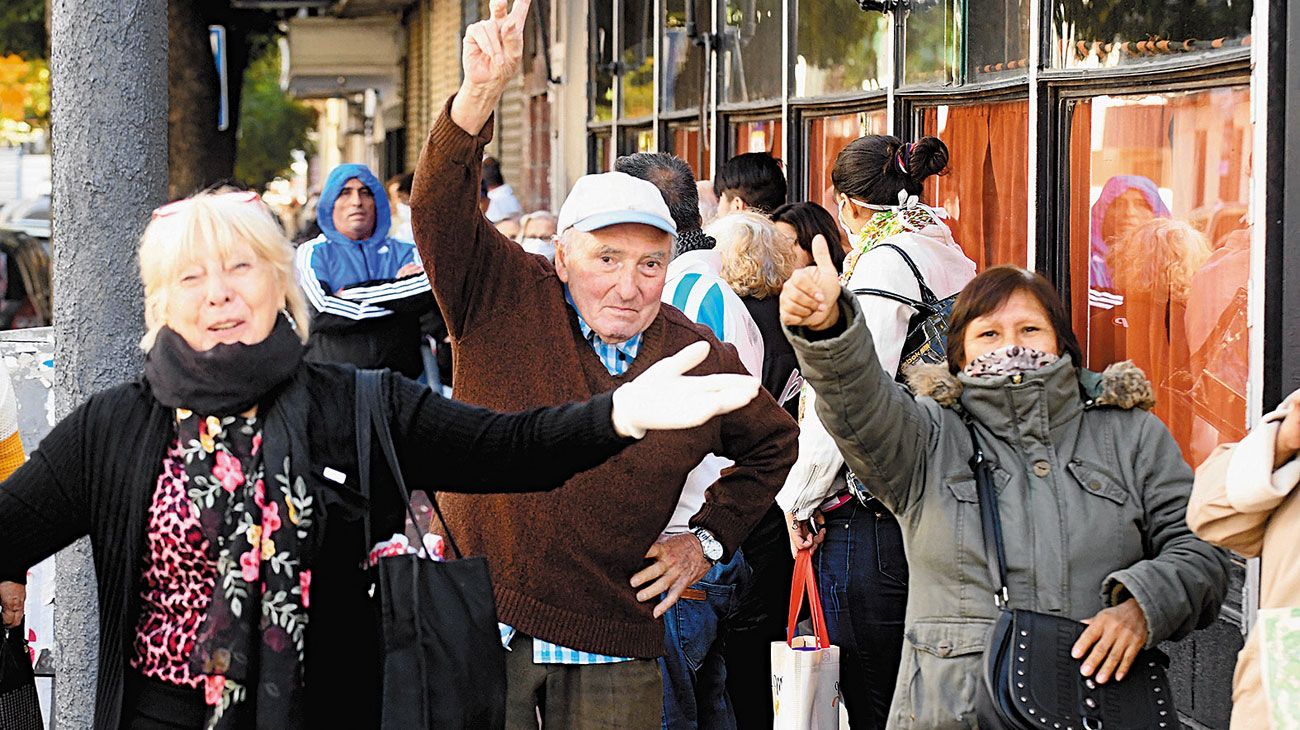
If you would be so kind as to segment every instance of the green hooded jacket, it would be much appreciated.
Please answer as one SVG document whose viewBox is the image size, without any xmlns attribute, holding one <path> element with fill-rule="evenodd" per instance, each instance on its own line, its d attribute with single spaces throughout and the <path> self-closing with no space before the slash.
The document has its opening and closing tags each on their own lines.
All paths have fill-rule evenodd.
<svg viewBox="0 0 1300 730">
<path fill-rule="evenodd" d="M 971 415 L 984 452 L 993 464 L 1007 555 L 1011 606 L 1084 620 L 1132 595 L 1148 621 L 1149 647 L 1212 623 L 1228 588 L 1228 555 L 1193 536 L 1184 519 L 1194 475 L 1166 427 L 1146 410 L 1154 404 L 1150 382 L 1132 363 L 1119 363 L 1098 374 L 1076 367 L 1068 355 L 1030 374 L 975 379 L 937 365 L 914 369 L 908 379 L 915 396 L 894 382 L 878 365 L 872 339 L 852 295 L 842 294 L 839 301 L 847 325 L 842 333 L 822 340 L 805 330 L 788 331 L 804 375 L 818 395 L 816 411 L 865 485 L 899 518 L 911 573 L 903 657 L 890 715 L 889 728 L 973 728 L 976 692 L 982 681 L 981 655 L 997 611 L 973 475 L 968 462 L 974 450 L 959 409 Z"/>
</svg>

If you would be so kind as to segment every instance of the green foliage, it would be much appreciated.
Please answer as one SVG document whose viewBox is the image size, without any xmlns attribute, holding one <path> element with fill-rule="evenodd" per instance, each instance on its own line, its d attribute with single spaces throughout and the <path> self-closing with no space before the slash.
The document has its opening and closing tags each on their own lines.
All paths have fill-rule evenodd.
<svg viewBox="0 0 1300 730">
<path fill-rule="evenodd" d="M 47 57 L 47 50 L 45 20 L 45 0 L 4 0 L 0 5 L 0 56 L 14 54 L 21 56 L 24 60 L 43 59 Z"/>
<path fill-rule="evenodd" d="M 296 149 L 304 150 L 310 156 L 312 152 L 308 134 L 316 122 L 316 113 L 310 107 L 289 97 L 279 86 L 281 62 L 278 45 L 268 44 L 260 55 L 250 63 L 245 76 L 236 152 L 235 178 L 250 188 L 263 188 L 272 180 L 286 173 L 292 161 L 291 152 Z"/>
</svg>

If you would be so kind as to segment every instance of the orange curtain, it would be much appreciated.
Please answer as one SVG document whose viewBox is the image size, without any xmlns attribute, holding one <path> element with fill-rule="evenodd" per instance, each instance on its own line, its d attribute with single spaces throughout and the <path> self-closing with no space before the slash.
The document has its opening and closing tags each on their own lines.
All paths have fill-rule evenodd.
<svg viewBox="0 0 1300 730">
<path fill-rule="evenodd" d="M 1070 126 L 1069 155 L 1069 248 L 1070 300 L 1073 328 L 1086 356 L 1090 352 L 1089 311 L 1088 291 L 1090 280 L 1089 266 L 1090 250 L 1090 213 L 1092 101 L 1080 101 L 1075 104 Z"/>
<path fill-rule="evenodd" d="M 939 108 L 924 109 L 922 125 L 925 134 L 937 136 L 949 147 L 950 159 L 948 174 L 928 180 L 924 196 L 929 203 L 946 208 L 955 239 L 980 270 L 999 264 L 1026 265 L 1028 243 L 1027 224 L 1028 104 L 1026 100 L 948 108 L 944 127 L 938 130 Z"/>
</svg>

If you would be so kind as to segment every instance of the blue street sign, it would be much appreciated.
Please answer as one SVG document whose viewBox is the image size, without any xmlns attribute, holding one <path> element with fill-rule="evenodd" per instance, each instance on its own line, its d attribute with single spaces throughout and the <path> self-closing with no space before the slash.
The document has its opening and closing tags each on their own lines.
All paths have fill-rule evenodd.
<svg viewBox="0 0 1300 730">
<path fill-rule="evenodd" d="M 210 25 L 209 30 L 210 42 L 218 76 L 219 90 L 219 97 L 217 127 L 219 131 L 226 131 L 230 125 L 226 44 L 226 29 L 220 25 Z"/>
</svg>

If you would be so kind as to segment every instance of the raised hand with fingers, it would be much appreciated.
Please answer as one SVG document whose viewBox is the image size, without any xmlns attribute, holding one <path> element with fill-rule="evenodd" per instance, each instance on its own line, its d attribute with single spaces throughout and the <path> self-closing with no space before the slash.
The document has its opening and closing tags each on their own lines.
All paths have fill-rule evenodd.
<svg viewBox="0 0 1300 730">
<path fill-rule="evenodd" d="M 507 12 L 507 0 L 492 0 L 490 4 L 490 18 L 467 26 L 462 47 L 462 63 L 466 82 L 471 84 L 503 87 L 519 70 L 523 52 L 523 32 L 531 0 L 515 0 L 513 9 Z"/>
<path fill-rule="evenodd" d="M 614 392 L 612 418 L 617 432 L 624 437 L 642 438 L 648 430 L 686 429 L 701 425 L 717 415 L 725 414 L 745 406 L 758 394 L 761 383 L 750 375 L 723 373 L 701 376 L 685 376 L 687 372 L 703 362 L 710 352 L 710 344 L 700 341 L 686 347 L 677 353 L 657 362 L 632 381 L 621 386 Z"/>
<path fill-rule="evenodd" d="M 823 236 L 819 235 L 814 238 L 812 245 L 814 264 L 796 271 L 784 285 L 780 297 L 781 322 L 788 327 L 806 327 L 813 330 L 823 330 L 835 325 L 839 318 L 838 296 L 840 291 L 839 274 L 830 256 L 827 242 Z"/>
<path fill-rule="evenodd" d="M 523 53 L 523 34 L 531 0 L 515 0 L 513 8 L 507 12 L 507 0 L 491 0 L 489 18 L 467 26 L 462 45 L 463 81 L 451 108 L 451 118 L 457 125 L 470 134 L 478 134 L 490 116 L 507 84 L 519 71 Z"/>
<path fill-rule="evenodd" d="M 1281 466 L 1297 456 L 1300 451 L 1300 390 L 1295 390 L 1283 403 L 1278 410 L 1286 413 L 1276 437 L 1275 450 L 1275 468 Z"/>
</svg>

